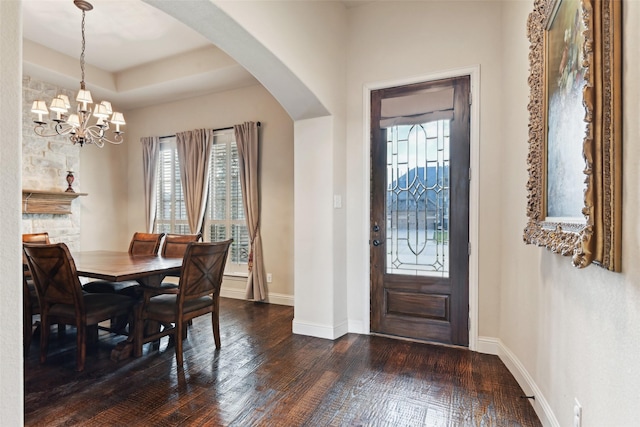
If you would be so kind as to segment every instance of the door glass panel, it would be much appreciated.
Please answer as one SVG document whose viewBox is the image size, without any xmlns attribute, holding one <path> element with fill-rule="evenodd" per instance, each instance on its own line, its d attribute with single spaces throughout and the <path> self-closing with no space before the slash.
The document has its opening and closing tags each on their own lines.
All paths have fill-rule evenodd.
<svg viewBox="0 0 640 427">
<path fill-rule="evenodd" d="M 449 207 L 450 184 L 449 167 L 449 120 L 440 120 L 416 125 L 401 125 L 387 128 L 387 186 L 385 207 L 386 211 L 386 274 L 394 274 L 449 277 Z"/>
</svg>

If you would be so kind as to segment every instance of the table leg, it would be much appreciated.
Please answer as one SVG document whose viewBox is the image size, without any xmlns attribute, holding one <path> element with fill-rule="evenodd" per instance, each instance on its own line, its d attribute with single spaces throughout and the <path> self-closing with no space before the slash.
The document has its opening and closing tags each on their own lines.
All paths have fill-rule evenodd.
<svg viewBox="0 0 640 427">
<path fill-rule="evenodd" d="M 117 343 L 115 347 L 112 351 L 110 357 L 111 361 L 117 362 L 129 358 L 134 350 L 134 339 L 136 331 L 136 316 L 133 312 L 129 316 L 129 323 L 130 327 L 129 334 L 126 340 Z M 139 304 L 135 306 L 133 311 L 136 312 L 136 311 Z"/>
</svg>

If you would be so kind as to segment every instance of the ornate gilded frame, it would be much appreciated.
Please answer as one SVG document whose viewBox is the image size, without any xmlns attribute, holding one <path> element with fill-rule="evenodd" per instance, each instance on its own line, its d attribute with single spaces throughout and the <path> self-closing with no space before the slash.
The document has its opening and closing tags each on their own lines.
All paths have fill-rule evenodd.
<svg viewBox="0 0 640 427">
<path fill-rule="evenodd" d="M 545 247 L 556 253 L 572 256 L 572 265 L 582 268 L 594 263 L 613 271 L 620 271 L 621 235 L 621 141 L 622 135 L 621 90 L 621 0 L 579 0 L 584 27 L 584 43 L 582 47 L 585 85 L 582 93 L 585 112 L 586 131 L 582 144 L 582 154 L 584 158 L 583 221 L 573 222 L 558 221 L 547 216 L 547 169 L 548 103 L 546 86 L 547 48 L 546 41 L 549 23 L 562 0 L 535 0 L 533 10 L 528 19 L 528 27 L 530 70 L 529 83 L 530 89 L 529 114 L 528 195 L 527 212 L 528 220 L 523 236 L 526 243 Z"/>
</svg>

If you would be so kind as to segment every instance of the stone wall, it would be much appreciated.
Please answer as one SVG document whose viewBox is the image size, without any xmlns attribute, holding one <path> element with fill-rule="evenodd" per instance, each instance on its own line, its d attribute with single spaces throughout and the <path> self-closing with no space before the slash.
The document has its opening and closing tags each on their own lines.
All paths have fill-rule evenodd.
<svg viewBox="0 0 640 427">
<path fill-rule="evenodd" d="M 32 190 L 65 191 L 67 187 L 66 176 L 68 171 L 78 171 L 80 162 L 80 147 L 72 144 L 66 136 L 59 136 L 48 138 L 37 136 L 34 132 L 34 114 L 30 112 L 34 99 L 45 100 L 48 107 L 51 100 L 59 94 L 66 94 L 74 106 L 76 93 L 32 78 L 28 76 L 23 76 L 23 123 L 22 168 L 22 188 Z M 65 242 L 71 250 L 79 250 L 81 201 L 79 197 L 72 202 L 71 214 L 63 215 L 39 214 L 22 214 L 22 233 L 48 232 L 52 242 Z M 73 187 L 76 192 L 81 192 L 81 179 L 76 172 Z"/>
</svg>

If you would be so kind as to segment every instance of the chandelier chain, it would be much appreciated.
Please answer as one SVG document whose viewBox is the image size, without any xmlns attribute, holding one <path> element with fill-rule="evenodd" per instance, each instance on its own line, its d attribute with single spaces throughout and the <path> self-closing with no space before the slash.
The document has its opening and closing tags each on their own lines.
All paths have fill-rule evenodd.
<svg viewBox="0 0 640 427">
<path fill-rule="evenodd" d="M 80 58 L 81 74 L 81 89 L 85 89 L 85 47 L 85 12 L 86 11 L 82 10 L 82 22 L 81 26 L 82 40 L 82 46 Z"/>
</svg>

